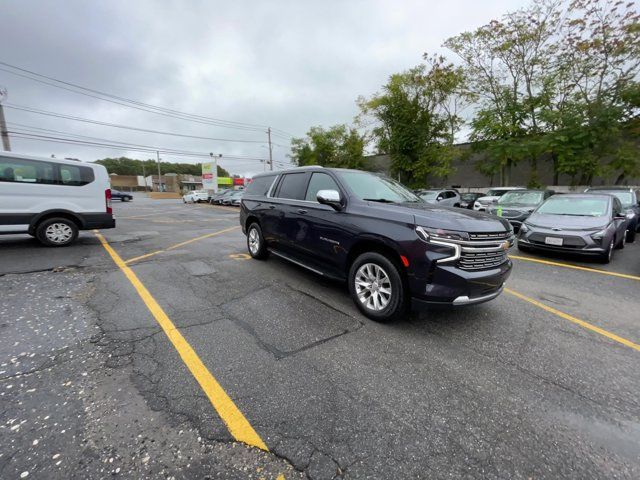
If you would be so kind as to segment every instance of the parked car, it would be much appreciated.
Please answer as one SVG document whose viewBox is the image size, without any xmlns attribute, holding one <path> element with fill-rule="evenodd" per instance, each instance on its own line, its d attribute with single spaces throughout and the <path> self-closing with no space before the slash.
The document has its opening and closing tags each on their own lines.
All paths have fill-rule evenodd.
<svg viewBox="0 0 640 480">
<path fill-rule="evenodd" d="M 590 187 L 585 192 L 598 193 L 600 194 L 605 193 L 616 196 L 620 201 L 625 214 L 629 222 L 627 231 L 626 240 L 629 244 L 635 242 L 636 233 L 640 231 L 640 190 L 636 190 L 626 187 Z"/>
<path fill-rule="evenodd" d="M 484 196 L 484 194 L 479 192 L 469 192 L 460 194 L 461 199 L 460 202 L 460 207 L 462 208 L 473 209 L 473 205 L 475 201 L 479 198 Z"/>
<path fill-rule="evenodd" d="M 506 193 L 510 191 L 517 190 L 524 190 L 524 187 L 502 187 L 496 188 L 489 189 L 487 193 L 483 196 L 479 198 L 475 201 L 473 205 L 473 209 L 477 211 L 486 211 L 487 207 L 492 204 L 496 203 L 499 198 Z"/>
<path fill-rule="evenodd" d="M 209 195 L 208 202 L 211 204 L 216 204 L 218 199 L 219 199 L 230 189 L 222 189 L 215 193 L 213 193 L 210 197 Z"/>
<path fill-rule="evenodd" d="M 578 254 L 594 256 L 607 263 L 611 260 L 614 248 L 623 248 L 628 221 L 618 197 L 605 194 L 583 193 L 552 196 L 536 209 L 521 226 L 518 238 L 518 248 L 524 251 L 537 250 Z"/>
<path fill-rule="evenodd" d="M 353 301 L 363 314 L 377 321 L 389 321 L 402 317 L 411 305 L 429 304 L 468 305 L 489 301 L 500 294 L 512 268 L 507 252 L 513 241 L 513 231 L 506 220 L 474 212 L 426 203 L 399 183 L 381 175 L 356 170 L 303 167 L 276 173 L 272 172 L 255 176 L 247 188 L 241 202 L 240 223 L 246 236 L 249 254 L 256 259 L 264 259 L 270 253 L 329 278 L 347 281 Z"/>
<path fill-rule="evenodd" d="M 240 206 L 241 200 L 243 196 L 244 192 L 245 191 L 234 191 L 232 194 L 225 198 L 225 199 L 222 204 L 224 205 L 233 206 Z"/>
<path fill-rule="evenodd" d="M 118 199 L 122 201 L 123 202 L 127 202 L 133 200 L 133 198 L 132 194 L 125 192 L 123 192 L 116 190 L 111 189 L 111 196 L 112 200 Z"/>
<path fill-rule="evenodd" d="M 521 225 L 537 207 L 555 192 L 548 190 L 515 190 L 506 193 L 498 199 L 497 203 L 487 206 L 487 213 L 499 216 L 508 220 L 511 224 L 517 233 Z"/>
<path fill-rule="evenodd" d="M 111 193 L 108 173 L 104 166 L 98 164 L 59 159 L 34 157 L 4 152 L 0 152 L 0 234 L 26 233 L 35 237 L 44 245 L 54 247 L 68 246 L 77 238 L 80 230 L 115 228 L 116 223 L 111 208 Z"/>
<path fill-rule="evenodd" d="M 428 189 L 426 190 L 419 190 L 418 196 L 426 202 L 434 204 L 435 203 L 445 206 L 460 207 L 461 199 L 459 194 L 456 190 L 450 189 Z"/>
<path fill-rule="evenodd" d="M 207 190 L 193 190 L 184 195 L 183 196 L 183 203 L 194 203 L 207 202 L 209 195 Z"/>
<path fill-rule="evenodd" d="M 231 189 L 224 191 L 221 195 L 220 195 L 215 198 L 213 202 L 215 204 L 223 204 L 224 201 L 229 197 L 234 194 L 235 190 Z"/>
</svg>

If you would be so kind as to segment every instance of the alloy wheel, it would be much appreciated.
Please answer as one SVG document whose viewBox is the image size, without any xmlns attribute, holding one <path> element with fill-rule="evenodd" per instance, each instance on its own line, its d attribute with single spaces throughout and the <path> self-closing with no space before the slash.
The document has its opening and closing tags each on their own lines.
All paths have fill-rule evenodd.
<svg viewBox="0 0 640 480">
<path fill-rule="evenodd" d="M 378 265 L 373 263 L 364 263 L 357 271 L 355 277 L 355 291 L 360 302 L 368 309 L 375 311 L 380 311 L 386 308 L 392 297 L 392 290 L 390 278 L 386 271 Z"/>
<path fill-rule="evenodd" d="M 249 249 L 252 255 L 256 255 L 260 248 L 260 238 L 257 229 L 251 227 L 248 237 Z"/>
<path fill-rule="evenodd" d="M 58 244 L 63 244 L 69 241 L 73 236 L 73 232 L 72 228 L 68 225 L 64 223 L 53 223 L 46 228 L 45 233 L 46 238 L 53 243 Z"/>
</svg>

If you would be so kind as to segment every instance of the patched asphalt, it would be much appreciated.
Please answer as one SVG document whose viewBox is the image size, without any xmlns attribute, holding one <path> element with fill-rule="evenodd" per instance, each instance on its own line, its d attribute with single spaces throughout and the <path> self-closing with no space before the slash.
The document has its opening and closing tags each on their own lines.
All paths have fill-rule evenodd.
<svg viewBox="0 0 640 480">
<path fill-rule="evenodd" d="M 331 282 L 273 257 L 264 262 L 247 259 L 245 240 L 239 228 L 167 250 L 171 246 L 238 225 L 238 211 L 167 200 L 155 201 L 139 196 L 131 203 L 115 204 L 119 227 L 102 233 L 124 260 L 161 251 L 130 266 L 269 447 L 269 454 L 237 444 L 139 296 L 91 232 L 83 232 L 77 245 L 62 249 L 46 249 L 27 236 L 0 237 L 0 478 L 243 478 L 313 478 L 640 478 L 640 353 L 506 293 L 492 302 L 468 308 L 439 308 L 415 314 L 396 324 L 381 325 L 364 318 L 354 307 L 343 284 Z M 517 260 L 508 286 L 517 292 L 640 344 L 640 281 Z M 612 264 L 578 263 L 585 266 L 640 276 L 640 241 L 617 252 Z M 552 261 L 580 260 L 532 256 Z"/>
</svg>

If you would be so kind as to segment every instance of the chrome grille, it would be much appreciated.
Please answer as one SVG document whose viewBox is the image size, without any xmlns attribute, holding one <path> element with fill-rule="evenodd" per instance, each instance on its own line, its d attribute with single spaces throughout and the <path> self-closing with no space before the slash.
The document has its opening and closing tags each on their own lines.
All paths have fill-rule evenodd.
<svg viewBox="0 0 640 480">
<path fill-rule="evenodd" d="M 480 251 L 476 252 L 470 251 L 463 249 L 459 262 L 459 268 L 466 270 L 483 270 L 498 267 L 507 261 L 507 254 L 506 250 L 487 252 Z"/>
<path fill-rule="evenodd" d="M 485 233 L 470 233 L 469 236 L 472 241 L 487 240 L 509 240 L 512 234 L 509 232 L 487 232 Z"/>
</svg>

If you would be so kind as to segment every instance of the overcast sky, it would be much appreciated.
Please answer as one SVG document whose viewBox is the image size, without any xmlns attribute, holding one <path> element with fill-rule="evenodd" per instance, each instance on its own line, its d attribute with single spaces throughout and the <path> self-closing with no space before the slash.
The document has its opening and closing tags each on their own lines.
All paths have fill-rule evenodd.
<svg viewBox="0 0 640 480">
<path fill-rule="evenodd" d="M 19 0 L 0 3 L 0 61 L 100 91 L 185 112 L 244 123 L 271 126 L 280 130 L 273 139 L 276 168 L 287 162 L 290 140 L 281 131 L 302 137 L 310 126 L 350 123 L 357 112 L 355 101 L 358 95 L 373 95 L 390 75 L 418 64 L 424 52 L 445 52 L 441 45 L 447 37 L 476 27 L 528 3 L 523 0 L 375 1 L 147 1 L 39 1 Z M 34 114 L 6 108 L 7 123 L 15 129 L 37 127 L 118 141 L 198 152 L 223 153 L 221 165 L 234 173 L 249 174 L 264 169 L 259 160 L 224 160 L 224 154 L 267 158 L 266 133 L 204 125 L 144 112 L 62 90 L 0 71 L 0 85 L 8 89 L 7 103 L 107 122 L 206 137 L 265 141 L 261 144 L 191 139 L 136 132 Z M 12 149 L 17 152 L 89 160 L 119 156 L 144 159 L 151 157 L 148 153 L 12 139 Z M 198 159 L 163 154 L 163 160 L 197 163 Z M 44 135 L 60 136 L 47 131 Z"/>
</svg>

